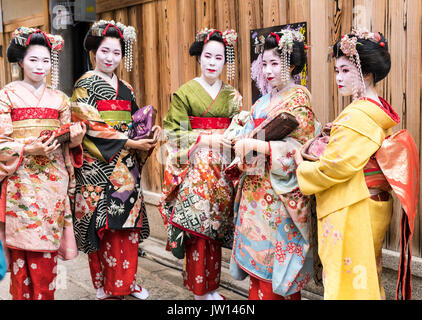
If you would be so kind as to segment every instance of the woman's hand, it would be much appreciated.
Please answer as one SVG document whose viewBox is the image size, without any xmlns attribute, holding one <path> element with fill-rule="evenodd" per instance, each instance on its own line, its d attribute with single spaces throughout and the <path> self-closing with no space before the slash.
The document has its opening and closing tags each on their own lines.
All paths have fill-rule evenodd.
<svg viewBox="0 0 422 320">
<path fill-rule="evenodd" d="M 33 142 L 24 146 L 24 149 L 23 154 L 26 155 L 36 155 L 49 156 L 49 155 L 60 147 L 60 145 L 57 140 L 53 140 L 55 139 L 55 134 L 53 134 L 49 139 L 42 143 L 43 137 L 39 137 Z"/>
<path fill-rule="evenodd" d="M 77 122 L 79 123 L 76 123 L 70 127 L 70 140 L 69 147 L 70 149 L 79 146 L 82 142 L 82 141 L 87 129 L 85 123 L 81 122 Z"/>
<path fill-rule="evenodd" d="M 153 134 L 153 138 L 149 139 L 142 139 L 136 140 L 128 139 L 125 146 L 129 148 L 139 150 L 148 151 L 156 146 L 159 140 L 159 136 L 161 132 L 161 128 L 157 125 L 150 130 L 155 133 Z"/>
<path fill-rule="evenodd" d="M 267 142 L 260 140 L 250 138 L 247 138 L 237 141 L 234 147 L 237 158 L 238 157 L 243 160 L 246 156 L 248 154 L 252 151 L 257 151 L 265 154 L 269 154 L 269 148 Z"/>
</svg>

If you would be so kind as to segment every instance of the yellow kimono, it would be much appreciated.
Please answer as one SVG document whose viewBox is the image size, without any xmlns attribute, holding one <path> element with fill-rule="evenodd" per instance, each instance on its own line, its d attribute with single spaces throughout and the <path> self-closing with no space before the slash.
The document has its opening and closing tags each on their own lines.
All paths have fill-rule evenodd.
<svg viewBox="0 0 422 320">
<path fill-rule="evenodd" d="M 386 137 L 391 134 L 391 128 L 399 122 L 399 117 L 383 99 L 382 105 L 370 99 L 360 100 L 351 103 L 333 123 L 329 141 L 324 152 L 317 162 L 303 161 L 297 169 L 298 184 L 303 194 L 308 195 L 315 194 L 317 203 L 319 256 L 323 265 L 324 299 L 379 299 L 386 298 L 381 284 L 382 254 L 383 240 L 392 216 L 392 198 L 386 201 L 376 201 L 371 199 L 369 190 L 365 180 L 364 169 L 370 158 L 379 148 Z"/>
</svg>

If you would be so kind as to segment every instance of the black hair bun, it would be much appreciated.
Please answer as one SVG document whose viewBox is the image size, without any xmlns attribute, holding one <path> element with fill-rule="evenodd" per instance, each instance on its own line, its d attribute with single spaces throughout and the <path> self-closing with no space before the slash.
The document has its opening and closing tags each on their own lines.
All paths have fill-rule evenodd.
<svg viewBox="0 0 422 320">
<path fill-rule="evenodd" d="M 202 53 L 204 45 L 204 41 L 199 41 L 195 40 L 191 45 L 189 49 L 189 52 L 190 56 L 200 57 Z M 214 32 L 210 37 L 208 41 L 212 41 L 210 40 L 216 41 L 222 43 L 226 48 L 226 44 L 224 41 L 221 33 L 219 32 Z M 225 54 L 225 60 L 227 60 L 226 57 L 226 51 Z"/>
<path fill-rule="evenodd" d="M 101 36 L 93 35 L 93 31 L 91 28 L 86 35 L 84 40 L 83 45 L 86 51 L 91 51 L 95 53 L 101 44 L 102 42 L 106 37 L 115 38 L 119 39 L 121 44 L 122 56 L 126 55 L 125 54 L 125 44 L 124 39 L 120 36 L 123 34 L 123 30 L 122 30 L 116 26 L 112 25 L 110 25 L 107 29 L 106 34 Z M 100 29 L 106 29 L 104 28 L 108 25 L 106 24 L 99 26 Z"/>
<path fill-rule="evenodd" d="M 291 73 L 293 75 L 291 76 L 301 73 L 307 61 L 307 56 L 305 48 L 305 45 L 303 41 L 293 41 L 293 51 L 290 55 L 290 66 L 295 66 Z M 276 52 L 281 56 L 281 52 L 278 47 L 277 38 L 271 34 L 266 37 L 264 45 L 264 50 L 270 50 L 276 48 Z M 276 32 L 276 34 L 281 38 L 282 34 Z"/>
<path fill-rule="evenodd" d="M 50 43 L 48 43 L 46 39 L 42 33 L 34 33 L 30 34 L 26 34 L 19 36 L 26 39 L 31 35 L 29 44 L 28 46 L 22 46 L 16 42 L 16 38 L 12 38 L 7 49 L 6 54 L 8 62 L 12 63 L 16 63 L 21 62 L 24 58 L 29 45 L 38 45 L 44 46 L 50 50 Z"/>
</svg>

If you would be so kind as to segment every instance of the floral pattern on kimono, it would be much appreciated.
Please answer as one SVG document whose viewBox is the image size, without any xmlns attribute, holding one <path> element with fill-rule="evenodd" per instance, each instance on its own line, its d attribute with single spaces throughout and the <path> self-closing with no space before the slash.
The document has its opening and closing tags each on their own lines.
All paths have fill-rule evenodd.
<svg viewBox="0 0 422 320">
<path fill-rule="evenodd" d="M 76 170 L 76 183 L 74 213 L 75 235 L 79 249 L 86 253 L 91 253 L 99 249 L 99 233 L 104 229 L 141 229 L 141 240 L 149 237 L 149 228 L 141 185 L 141 174 L 142 166 L 138 158 L 137 152 L 124 147 L 128 137 L 129 125 L 132 121 L 132 115 L 138 110 L 133 89 L 125 82 L 118 80 L 118 86 L 117 91 L 103 78 L 90 71 L 86 73 L 76 82 L 72 98 L 72 116 L 74 121 L 84 121 L 89 127 L 83 141 L 84 159 L 82 167 Z"/>
<path fill-rule="evenodd" d="M 71 116 L 69 99 L 65 94 L 46 85 L 41 97 L 37 97 L 25 86 L 19 82 L 11 82 L 0 91 L 0 149 L 2 153 L 0 157 L 0 179 L 6 191 L 5 215 L 2 219 L 5 224 L 6 246 L 31 251 L 56 251 L 59 247 L 64 225 L 72 225 L 72 219 L 69 194 L 71 195 L 75 185 L 73 166 L 77 166 L 82 160 L 74 157 L 75 147 L 70 154 L 68 144 L 64 144 L 48 156 L 41 156 L 23 155 L 24 144 L 29 144 L 39 137 L 41 130 L 52 130 L 70 122 Z"/>
<path fill-rule="evenodd" d="M 310 97 L 308 91 L 302 87 L 294 87 L 276 96 L 271 101 L 271 93 L 264 96 L 255 103 L 251 110 L 251 115 L 242 134 L 248 137 L 255 128 L 254 119 L 266 118 L 270 112 L 287 111 L 296 116 L 300 126 L 281 141 L 270 141 L 270 155 L 265 163 L 262 174 L 243 174 L 240 180 L 235 202 L 235 233 L 230 270 L 232 275 L 235 279 L 242 280 L 249 274 L 263 281 L 271 282 L 274 293 L 284 296 L 289 296 L 303 289 L 304 285 L 311 279 L 313 270 L 312 252 L 310 241 L 310 225 L 311 203 L 309 198 L 300 192 L 295 174 L 296 166 L 294 160 L 294 155 L 306 141 L 315 135 L 315 118 L 310 105 Z"/>
<path fill-rule="evenodd" d="M 179 258 L 184 257 L 183 246 L 183 240 L 184 234 L 193 234 L 202 238 L 220 241 L 225 246 L 231 248 L 233 232 L 233 224 L 232 211 L 234 191 L 232 182 L 225 176 L 224 169 L 230 162 L 231 153 L 226 154 L 217 150 L 204 147 L 196 147 L 202 135 L 217 133 L 223 134 L 225 129 L 192 129 L 189 116 L 208 118 L 232 118 L 239 113 L 241 106 L 241 96 L 234 88 L 224 83 L 215 99 L 212 99 L 202 86 L 195 80 L 191 80 L 178 89 L 173 96 L 169 111 L 164 119 L 164 129 L 168 139 L 167 145 L 169 155 L 167 159 L 164 177 L 163 193 L 159 206 L 167 231 L 170 247 L 174 255 Z"/>
</svg>

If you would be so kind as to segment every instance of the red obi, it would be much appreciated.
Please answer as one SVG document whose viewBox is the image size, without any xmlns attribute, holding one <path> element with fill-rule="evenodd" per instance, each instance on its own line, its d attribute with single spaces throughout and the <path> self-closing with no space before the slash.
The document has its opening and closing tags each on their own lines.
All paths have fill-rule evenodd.
<svg viewBox="0 0 422 320">
<path fill-rule="evenodd" d="M 13 108 L 11 111 L 11 117 L 12 121 L 18 121 L 30 119 L 59 119 L 59 114 L 58 110 L 50 108 Z"/>
<path fill-rule="evenodd" d="M 258 119 L 254 119 L 254 122 L 255 128 L 262 124 L 262 122 L 266 120 L 266 118 L 256 118 Z"/>
<path fill-rule="evenodd" d="M 225 129 L 229 127 L 231 122 L 231 118 L 215 117 L 198 117 L 190 116 L 189 119 L 191 124 L 191 128 L 194 129 Z"/>
<path fill-rule="evenodd" d="M 97 107 L 98 111 L 131 111 L 131 101 L 125 100 L 100 100 L 98 101 L 97 102 Z"/>
</svg>

